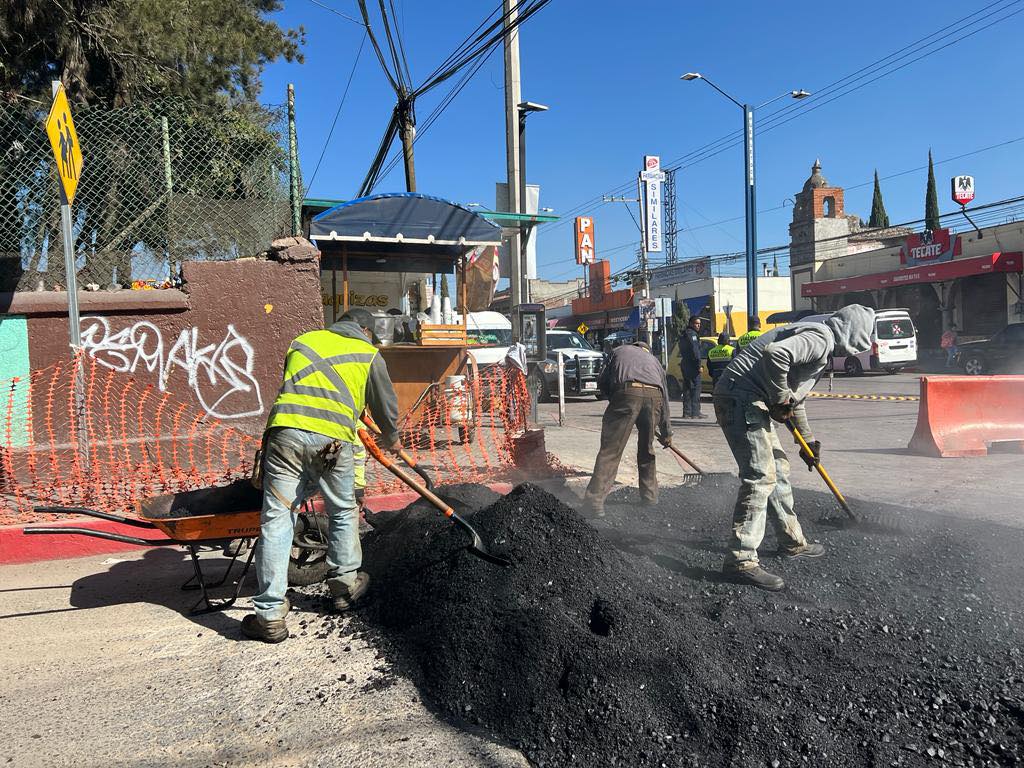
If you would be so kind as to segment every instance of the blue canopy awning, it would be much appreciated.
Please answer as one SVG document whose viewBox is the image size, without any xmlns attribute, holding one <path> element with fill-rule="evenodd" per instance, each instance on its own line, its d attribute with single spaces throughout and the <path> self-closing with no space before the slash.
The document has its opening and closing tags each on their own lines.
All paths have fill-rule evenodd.
<svg viewBox="0 0 1024 768">
<path fill-rule="evenodd" d="M 351 269 L 378 271 L 440 271 L 438 265 L 450 268 L 456 258 L 478 246 L 501 246 L 501 228 L 471 210 L 440 198 L 417 193 L 389 193 L 375 195 L 342 203 L 317 215 L 311 220 L 309 236 L 327 261 L 344 254 Z"/>
</svg>

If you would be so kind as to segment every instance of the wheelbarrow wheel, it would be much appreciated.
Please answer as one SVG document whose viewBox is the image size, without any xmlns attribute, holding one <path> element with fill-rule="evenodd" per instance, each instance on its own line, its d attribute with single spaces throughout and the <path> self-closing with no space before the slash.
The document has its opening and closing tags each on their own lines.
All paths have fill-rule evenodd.
<svg viewBox="0 0 1024 768">
<path fill-rule="evenodd" d="M 295 542 L 292 548 L 288 568 L 288 582 L 290 586 L 307 586 L 324 581 L 327 577 L 328 567 L 325 549 L 314 549 L 301 546 L 297 542 L 313 542 L 326 546 L 326 535 L 328 523 L 326 515 L 320 515 L 303 512 L 298 515 L 295 530 Z"/>
</svg>

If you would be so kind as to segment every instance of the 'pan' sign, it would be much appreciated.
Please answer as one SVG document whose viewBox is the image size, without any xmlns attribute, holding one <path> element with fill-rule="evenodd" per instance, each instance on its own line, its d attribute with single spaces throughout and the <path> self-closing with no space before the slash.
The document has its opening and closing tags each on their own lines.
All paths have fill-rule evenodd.
<svg viewBox="0 0 1024 768">
<path fill-rule="evenodd" d="M 576 263 L 581 265 L 594 263 L 596 257 L 594 233 L 594 222 L 592 217 L 581 216 L 575 218 L 575 243 Z"/>
</svg>

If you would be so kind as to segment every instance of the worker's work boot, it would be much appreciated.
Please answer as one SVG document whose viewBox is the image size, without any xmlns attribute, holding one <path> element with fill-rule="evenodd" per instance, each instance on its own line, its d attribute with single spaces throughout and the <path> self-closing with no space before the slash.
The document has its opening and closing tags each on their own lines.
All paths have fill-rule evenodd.
<svg viewBox="0 0 1024 768">
<path fill-rule="evenodd" d="M 822 557 L 825 553 L 825 547 L 819 543 L 805 543 L 804 545 L 791 549 L 782 550 L 782 553 L 785 557 L 794 559 L 797 558 L 815 558 Z"/>
<path fill-rule="evenodd" d="M 786 585 L 782 578 L 766 571 L 758 565 L 754 567 L 742 569 L 726 568 L 723 572 L 728 580 L 740 584 L 745 584 L 770 591 L 781 591 Z"/>
<path fill-rule="evenodd" d="M 243 634 L 247 637 L 269 643 L 280 643 L 290 637 L 285 618 L 267 620 L 256 614 L 249 614 L 243 618 L 241 626 Z"/>
<path fill-rule="evenodd" d="M 366 596 L 369 590 L 370 580 L 369 574 L 359 571 L 356 576 L 355 582 L 351 587 L 332 580 L 327 582 L 331 592 L 330 602 L 334 612 L 346 612 L 356 607 Z"/>
</svg>

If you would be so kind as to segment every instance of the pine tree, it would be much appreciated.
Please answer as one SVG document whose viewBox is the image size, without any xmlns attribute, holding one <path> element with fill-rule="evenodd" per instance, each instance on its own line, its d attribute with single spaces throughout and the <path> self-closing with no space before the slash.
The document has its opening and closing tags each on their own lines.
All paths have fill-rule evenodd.
<svg viewBox="0 0 1024 768">
<path fill-rule="evenodd" d="M 871 213 L 868 226 L 872 228 L 886 228 L 890 226 L 889 218 L 885 209 L 879 182 L 878 174 L 876 169 L 874 175 L 874 189 Z"/>
<path fill-rule="evenodd" d="M 937 192 L 934 174 L 932 154 L 929 149 L 928 176 L 925 206 L 925 228 L 933 231 L 940 228 L 940 217 L 938 205 Z"/>
</svg>

